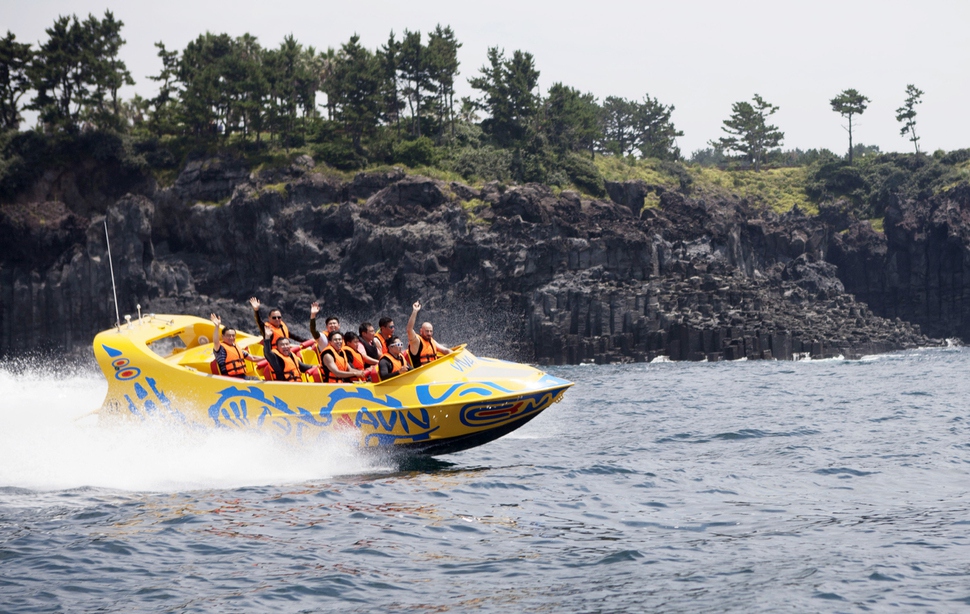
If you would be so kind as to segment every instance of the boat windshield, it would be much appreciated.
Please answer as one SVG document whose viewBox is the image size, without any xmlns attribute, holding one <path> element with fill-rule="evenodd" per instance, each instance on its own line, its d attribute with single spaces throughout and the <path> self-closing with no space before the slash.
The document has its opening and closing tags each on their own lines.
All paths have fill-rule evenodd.
<svg viewBox="0 0 970 614">
<path fill-rule="evenodd" d="M 151 341 L 147 345 L 150 349 L 161 357 L 166 358 L 185 349 L 186 345 L 179 334 L 175 334 L 168 336 Z"/>
</svg>

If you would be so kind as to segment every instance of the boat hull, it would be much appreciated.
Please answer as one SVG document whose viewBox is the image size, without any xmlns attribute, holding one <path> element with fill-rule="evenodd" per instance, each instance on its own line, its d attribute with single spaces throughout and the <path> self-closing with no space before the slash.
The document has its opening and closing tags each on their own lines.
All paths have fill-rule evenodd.
<svg viewBox="0 0 970 614">
<path fill-rule="evenodd" d="M 561 398 L 571 383 L 526 365 L 478 357 L 461 346 L 451 354 L 415 370 L 380 383 L 336 384 L 277 382 L 235 379 L 206 373 L 212 358 L 212 347 L 205 333 L 212 334 L 212 324 L 195 317 L 165 315 L 142 318 L 125 327 L 104 331 L 95 338 L 94 353 L 108 381 L 108 393 L 100 412 L 101 420 L 169 420 L 196 427 L 263 431 L 302 442 L 339 439 L 361 448 L 413 454 L 433 455 L 453 453 L 486 443 L 519 428 Z M 255 338 L 246 336 L 238 342 L 256 352 L 262 349 Z"/>
</svg>

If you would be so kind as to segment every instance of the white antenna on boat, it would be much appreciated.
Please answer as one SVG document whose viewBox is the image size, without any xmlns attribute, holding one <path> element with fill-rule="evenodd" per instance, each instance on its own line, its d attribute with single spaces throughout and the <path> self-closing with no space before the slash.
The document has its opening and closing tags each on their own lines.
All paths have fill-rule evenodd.
<svg viewBox="0 0 970 614">
<path fill-rule="evenodd" d="M 117 294 L 110 248 L 110 241 L 108 235 L 107 219 L 105 215 L 104 223 L 107 250 L 109 261 L 109 266 L 111 277 L 114 300 L 114 304 L 116 312 L 116 327 L 120 328 L 120 314 L 118 306 Z"/>
</svg>

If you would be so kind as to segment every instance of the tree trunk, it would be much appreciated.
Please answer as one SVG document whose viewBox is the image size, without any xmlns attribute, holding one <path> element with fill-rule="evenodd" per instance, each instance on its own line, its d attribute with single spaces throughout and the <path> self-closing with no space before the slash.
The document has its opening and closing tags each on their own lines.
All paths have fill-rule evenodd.
<svg viewBox="0 0 970 614">
<path fill-rule="evenodd" d="M 853 159 L 853 153 L 852 130 L 852 123 L 851 114 L 848 115 L 849 127 L 848 131 L 849 133 L 849 149 L 848 162 L 851 166 Z"/>
</svg>

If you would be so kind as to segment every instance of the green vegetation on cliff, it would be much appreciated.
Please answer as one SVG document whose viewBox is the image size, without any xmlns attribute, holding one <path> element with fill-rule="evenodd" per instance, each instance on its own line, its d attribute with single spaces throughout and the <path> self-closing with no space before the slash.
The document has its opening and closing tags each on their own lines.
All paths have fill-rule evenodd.
<svg viewBox="0 0 970 614">
<path fill-rule="evenodd" d="M 646 94 L 640 101 L 608 96 L 603 100 L 558 82 L 542 93 L 536 59 L 526 51 L 489 48 L 483 66 L 468 81 L 477 96 L 454 101 L 460 43 L 451 27 L 439 25 L 427 34 L 405 30 L 399 39 L 393 32 L 379 49 L 366 49 L 356 34 L 337 47 L 315 48 L 288 36 L 276 47 L 265 47 L 253 36 L 204 33 L 177 51 L 158 42 L 157 96 L 121 101 L 118 88 L 134 82 L 119 54 L 123 24 L 107 11 L 102 18 L 59 17 L 47 31 L 48 39 L 37 47 L 18 42 L 11 32 L 0 44 L 0 203 L 21 199 L 52 173 L 102 174 L 89 179 L 89 189 L 104 194 L 151 184 L 171 185 L 187 161 L 217 155 L 236 159 L 256 172 L 289 165 L 298 155 L 311 155 L 319 171 L 346 176 L 361 170 L 400 166 L 416 174 L 472 184 L 537 182 L 602 198 L 608 182 L 635 180 L 697 196 L 736 195 L 780 213 L 796 207 L 810 214 L 834 214 L 841 219 L 881 219 L 887 207 L 900 199 L 923 198 L 969 180 L 968 150 L 928 155 L 881 154 L 877 148 L 850 143 L 848 160 L 827 151 L 780 150 L 783 133 L 766 121 L 778 108 L 755 94 L 752 102 L 737 102 L 723 127 L 727 135 L 685 160 L 675 142 L 683 133 L 672 123 L 674 108 Z M 850 120 L 864 111 L 868 99 L 850 88 L 831 101 L 833 109 Z M 916 144 L 915 109 L 921 91 L 910 85 L 906 105 L 898 110 L 903 132 Z M 23 110 L 37 111 L 38 126 L 20 131 Z M 94 185 L 100 180 L 117 184 L 110 191 Z M 653 190 L 646 206 L 660 203 Z"/>
</svg>

